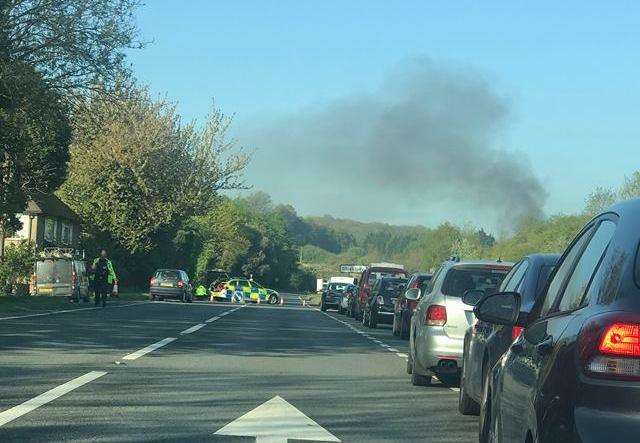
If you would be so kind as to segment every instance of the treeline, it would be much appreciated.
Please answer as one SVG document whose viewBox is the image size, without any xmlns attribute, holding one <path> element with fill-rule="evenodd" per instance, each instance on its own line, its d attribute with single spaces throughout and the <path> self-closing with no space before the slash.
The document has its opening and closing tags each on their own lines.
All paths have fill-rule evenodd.
<svg viewBox="0 0 640 443">
<path fill-rule="evenodd" d="M 509 234 L 497 239 L 483 230 L 469 225 L 446 222 L 435 228 L 428 228 L 421 226 L 395 226 L 382 223 L 366 223 L 326 216 L 304 218 L 314 229 L 322 228 L 340 238 L 350 238 L 352 243 L 343 245 L 338 253 L 316 244 L 308 243 L 301 247 L 301 254 L 306 267 L 321 276 L 335 275 L 339 264 L 346 263 L 365 264 L 378 261 L 391 261 L 401 263 L 411 270 L 434 270 L 443 261 L 453 255 L 469 259 L 500 259 L 514 261 L 526 254 L 536 252 L 561 252 L 588 220 L 617 201 L 640 197 L 640 172 L 635 172 L 625 179 L 619 188 L 596 188 L 586 199 L 584 209 L 578 214 L 556 215 L 542 219 L 536 218 L 525 219 Z"/>
</svg>

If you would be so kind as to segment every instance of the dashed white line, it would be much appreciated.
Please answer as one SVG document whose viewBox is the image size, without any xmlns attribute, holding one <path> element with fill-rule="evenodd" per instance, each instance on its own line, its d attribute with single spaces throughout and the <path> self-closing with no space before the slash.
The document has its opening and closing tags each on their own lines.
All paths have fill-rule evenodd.
<svg viewBox="0 0 640 443">
<path fill-rule="evenodd" d="M 391 352 L 398 353 L 399 351 L 399 350 L 395 348 L 390 347 L 387 349 Z"/>
<path fill-rule="evenodd" d="M 219 319 L 221 317 L 219 316 L 215 316 L 213 317 L 206 320 L 205 319 L 205 323 L 210 323 Z"/>
<path fill-rule="evenodd" d="M 201 323 L 193 326 L 180 332 L 182 335 L 190 334 L 197 331 L 207 325 L 205 323 Z"/>
<path fill-rule="evenodd" d="M 92 371 L 69 381 L 31 399 L 19 405 L 13 407 L 0 413 L 0 427 L 46 404 L 71 391 L 107 374 L 107 372 L 101 371 Z"/>
<path fill-rule="evenodd" d="M 123 360 L 134 360 L 153 351 L 170 343 L 178 339 L 174 337 L 168 337 L 139 350 L 127 355 L 123 357 Z"/>
<path fill-rule="evenodd" d="M 402 358 L 408 358 L 408 355 L 404 353 L 398 353 L 400 352 L 396 353 L 396 355 Z"/>
</svg>

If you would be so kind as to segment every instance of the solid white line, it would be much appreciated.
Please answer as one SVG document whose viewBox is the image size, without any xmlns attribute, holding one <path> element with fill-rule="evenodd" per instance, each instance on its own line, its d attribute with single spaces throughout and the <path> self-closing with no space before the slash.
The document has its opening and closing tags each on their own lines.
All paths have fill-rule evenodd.
<svg viewBox="0 0 640 443">
<path fill-rule="evenodd" d="M 50 402 L 67 393 L 92 381 L 107 374 L 107 372 L 99 371 L 92 371 L 88 373 L 71 380 L 48 391 L 21 404 L 4 411 L 0 413 L 0 427 Z"/>
<path fill-rule="evenodd" d="M 408 355 L 404 353 L 396 353 L 396 355 L 402 358 L 408 358 Z"/>
<path fill-rule="evenodd" d="M 454 387 L 450 387 L 449 389 L 455 392 L 459 392 L 461 390 L 458 388 Z"/>
<path fill-rule="evenodd" d="M 123 360 L 135 360 L 140 357 L 172 342 L 177 338 L 169 337 L 148 346 L 123 357 Z"/>
<path fill-rule="evenodd" d="M 205 323 L 201 323 L 193 326 L 179 333 L 183 335 L 190 334 L 197 331 L 207 325 Z"/>
<path fill-rule="evenodd" d="M 217 316 L 213 316 L 215 317 L 210 318 L 205 321 L 205 323 L 210 323 L 214 321 L 219 319 L 221 317 Z"/>
<path fill-rule="evenodd" d="M 60 314 L 74 312 L 92 310 L 100 310 L 106 308 L 98 307 L 84 307 L 86 308 L 69 309 L 65 310 L 51 311 L 40 313 L 8 317 L 4 317 L 0 318 L 0 321 L 7 320 L 26 318 Z M 123 305 L 109 306 L 111 308 L 119 308 L 126 307 L 134 305 L 152 303 L 149 301 L 141 301 L 137 302 L 134 302 Z"/>
<path fill-rule="evenodd" d="M 398 349 L 389 347 L 388 349 L 390 352 L 394 352 L 396 353 L 400 351 Z"/>
</svg>

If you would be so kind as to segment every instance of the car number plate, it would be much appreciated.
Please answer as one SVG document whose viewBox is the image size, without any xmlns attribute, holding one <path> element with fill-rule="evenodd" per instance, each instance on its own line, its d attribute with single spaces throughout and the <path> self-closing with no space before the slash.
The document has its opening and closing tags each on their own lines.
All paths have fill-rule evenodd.
<svg viewBox="0 0 640 443">
<path fill-rule="evenodd" d="M 159 286 L 164 287 L 173 287 L 173 284 L 169 283 L 161 283 L 161 285 Z"/>
</svg>

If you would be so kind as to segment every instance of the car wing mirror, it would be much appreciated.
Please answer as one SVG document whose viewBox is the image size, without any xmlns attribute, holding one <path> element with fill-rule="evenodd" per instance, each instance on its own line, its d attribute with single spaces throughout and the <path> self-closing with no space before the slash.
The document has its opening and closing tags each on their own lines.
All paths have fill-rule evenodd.
<svg viewBox="0 0 640 443">
<path fill-rule="evenodd" d="M 470 289 L 465 291 L 462 297 L 462 302 L 470 306 L 476 306 L 481 299 L 485 296 L 484 290 L 480 289 Z"/>
<path fill-rule="evenodd" d="M 412 289 L 408 289 L 405 293 L 405 298 L 408 300 L 418 300 L 420 297 L 420 289 L 416 288 L 410 288 Z"/>
<path fill-rule="evenodd" d="M 516 324 L 520 315 L 521 297 L 519 293 L 515 292 L 499 292 L 484 297 L 480 299 L 474 308 L 474 314 L 479 320 L 494 324 L 512 326 Z"/>
</svg>

